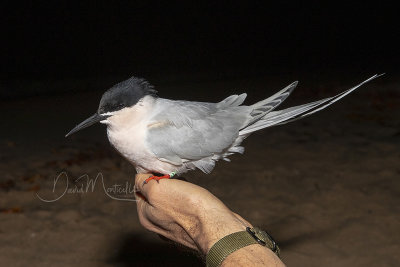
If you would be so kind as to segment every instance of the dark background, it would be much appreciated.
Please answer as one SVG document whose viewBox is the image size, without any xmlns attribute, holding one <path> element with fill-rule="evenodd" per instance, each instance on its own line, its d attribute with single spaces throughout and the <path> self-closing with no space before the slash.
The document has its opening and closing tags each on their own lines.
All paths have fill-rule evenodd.
<svg viewBox="0 0 400 267">
<path fill-rule="evenodd" d="M 2 1 L 0 5 L 1 38 L 0 43 L 0 112 L 1 116 L 0 150 L 0 263 L 5 266 L 53 266 L 57 265 L 112 266 L 203 266 L 201 260 L 186 252 L 180 252 L 143 228 L 137 217 L 135 203 L 116 201 L 106 196 L 99 185 L 94 192 L 69 195 L 53 203 L 41 202 L 35 194 L 52 198 L 55 177 L 65 170 L 73 183 L 85 173 L 92 178 L 102 172 L 107 185 L 132 183 L 135 169 L 109 145 L 104 125 L 92 126 L 67 138 L 63 136 L 95 111 L 102 93 L 114 84 L 134 75 L 148 79 L 164 98 L 217 102 L 234 93 L 248 93 L 245 105 L 264 99 L 295 80 L 300 80 L 298 88 L 278 109 L 310 102 L 339 93 L 377 73 L 387 73 L 364 86 L 326 110 L 299 121 L 255 133 L 244 141 L 245 155 L 233 155 L 230 163 L 220 161 L 209 176 L 197 171 L 185 173 L 185 179 L 209 190 L 229 207 L 252 223 L 268 230 L 281 246 L 284 262 L 291 266 L 400 266 L 400 181 L 399 177 L 400 141 L 399 39 L 398 10 L 395 6 L 379 2 L 339 3 L 268 1 L 212 2 L 174 1 Z"/>
<path fill-rule="evenodd" d="M 398 35 L 396 9 L 393 5 L 377 2 L 341 3 L 323 4 L 319 1 L 304 3 L 292 3 L 288 1 L 254 1 L 242 3 L 219 1 L 208 3 L 157 1 L 92 2 L 46 1 L 19 2 L 7 1 L 2 5 L 1 77 L 1 98 L 10 98 L 55 92 L 67 92 L 93 89 L 103 91 L 114 83 L 134 75 L 149 78 L 154 84 L 175 83 L 182 81 L 212 80 L 286 75 L 291 78 L 307 82 L 319 75 L 345 80 L 351 77 L 365 77 L 371 74 L 386 72 L 389 78 L 398 74 Z M 64 84 L 72 81 L 78 81 L 73 86 Z"/>
</svg>

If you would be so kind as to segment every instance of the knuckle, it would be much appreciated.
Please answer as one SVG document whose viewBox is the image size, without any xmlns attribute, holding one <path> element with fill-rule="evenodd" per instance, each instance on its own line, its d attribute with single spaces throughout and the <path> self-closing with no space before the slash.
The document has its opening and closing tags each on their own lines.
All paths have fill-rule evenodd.
<svg viewBox="0 0 400 267">
<path fill-rule="evenodd" d="M 160 192 L 160 188 L 156 182 L 154 181 L 150 181 L 150 182 L 145 185 L 144 184 L 144 189 L 149 197 L 150 198 L 154 199 L 154 197 L 158 195 Z"/>
<path fill-rule="evenodd" d="M 196 207 L 202 207 L 204 204 L 204 202 L 202 198 L 197 195 L 192 195 L 187 199 L 189 200 L 187 200 L 190 205 L 195 208 Z"/>
<path fill-rule="evenodd" d="M 142 188 L 141 187 L 143 183 L 147 178 L 151 176 L 150 174 L 136 174 L 135 177 L 135 183 L 138 188 Z"/>
<path fill-rule="evenodd" d="M 142 226 L 147 229 L 151 228 L 151 224 L 143 214 L 139 214 L 139 221 Z"/>
<path fill-rule="evenodd" d="M 159 229 L 153 224 L 144 216 L 139 216 L 139 221 L 142 226 L 146 229 L 152 232 L 160 233 L 160 229 Z"/>
</svg>

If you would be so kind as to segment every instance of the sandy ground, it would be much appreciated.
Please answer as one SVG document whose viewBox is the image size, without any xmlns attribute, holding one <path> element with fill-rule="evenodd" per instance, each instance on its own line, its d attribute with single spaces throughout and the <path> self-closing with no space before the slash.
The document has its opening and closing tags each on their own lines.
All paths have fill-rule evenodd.
<svg viewBox="0 0 400 267">
<path fill-rule="evenodd" d="M 253 223 L 267 229 L 280 244 L 284 262 L 290 266 L 400 266 L 400 93 L 398 85 L 380 83 L 369 85 L 319 114 L 295 123 L 268 129 L 253 135 L 244 142 L 246 154 L 232 157 L 232 163 L 220 162 L 212 173 L 207 176 L 199 172 L 185 174 L 185 179 L 205 187 L 221 199 L 233 210 Z M 202 266 L 202 261 L 189 252 L 175 247 L 142 228 L 137 218 L 135 202 L 115 200 L 109 196 L 129 199 L 133 194 L 114 194 L 111 189 L 114 185 L 129 186 L 133 184 L 134 169 L 110 147 L 106 138 L 104 127 L 96 126 L 68 139 L 62 137 L 70 128 L 95 111 L 98 99 L 98 93 L 81 93 L 76 95 L 33 98 L 1 104 L 0 109 L 3 116 L 0 144 L 0 264 L 4 266 Z M 75 180 L 85 174 L 94 179 L 100 172 L 104 178 L 104 187 L 99 179 L 93 190 L 78 192 L 69 191 L 62 195 L 67 185 L 65 175 L 61 175 L 53 191 L 54 179 L 64 172 L 68 177 L 68 188 L 79 188 L 85 182 Z M 315 91 L 308 94 L 296 93 L 291 99 L 298 104 L 331 95 L 325 92 L 317 97 Z M 208 89 L 190 88 L 193 93 L 190 99 L 196 99 L 207 91 L 219 87 L 229 88 L 229 82 L 203 85 Z M 179 94 L 188 87 L 162 88 L 163 96 Z M 53 202 L 42 202 L 37 195 L 48 200 L 61 198 Z M 350 86 L 355 82 L 335 89 L 335 93 Z M 209 96 L 208 100 L 219 100 L 222 96 Z M 106 196 L 104 188 L 109 190 Z"/>
</svg>

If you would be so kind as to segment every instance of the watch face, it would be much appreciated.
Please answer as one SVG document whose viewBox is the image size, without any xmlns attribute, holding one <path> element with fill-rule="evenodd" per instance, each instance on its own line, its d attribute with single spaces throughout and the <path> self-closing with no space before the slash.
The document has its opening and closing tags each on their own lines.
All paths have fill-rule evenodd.
<svg viewBox="0 0 400 267">
<path fill-rule="evenodd" d="M 264 246 L 265 246 L 267 242 L 266 242 L 268 238 L 265 236 L 261 230 L 257 228 L 253 228 L 254 234 L 257 239 L 258 239 L 257 241 Z"/>
<path fill-rule="evenodd" d="M 278 246 L 272 236 L 267 233 L 267 232 L 260 229 L 256 227 L 250 228 L 251 227 L 247 227 L 246 230 L 260 245 L 266 246 L 272 250 L 279 258 L 280 256 L 280 250 Z"/>
<path fill-rule="evenodd" d="M 268 246 L 271 250 L 275 252 L 277 250 L 277 246 L 275 241 L 272 237 L 272 236 L 267 233 L 267 232 L 260 229 L 256 227 L 252 227 L 254 228 L 247 228 L 249 229 L 248 232 L 256 239 L 258 243 L 264 246 Z"/>
</svg>

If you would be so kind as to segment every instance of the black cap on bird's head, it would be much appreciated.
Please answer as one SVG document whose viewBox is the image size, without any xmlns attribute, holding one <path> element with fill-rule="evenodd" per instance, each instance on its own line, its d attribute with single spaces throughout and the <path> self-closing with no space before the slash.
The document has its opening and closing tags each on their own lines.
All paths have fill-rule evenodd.
<svg viewBox="0 0 400 267">
<path fill-rule="evenodd" d="M 115 85 L 104 93 L 100 101 L 99 107 L 97 113 L 102 114 L 111 112 L 119 110 L 124 108 L 133 106 L 138 103 L 140 99 L 147 95 L 151 95 L 155 96 L 157 92 L 151 84 L 144 79 L 133 77 L 129 79 Z"/>
<path fill-rule="evenodd" d="M 144 96 L 149 95 L 156 96 L 157 92 L 151 84 L 144 79 L 140 78 L 132 77 L 128 79 L 115 85 L 104 93 L 100 101 L 99 107 L 96 113 L 78 125 L 69 132 L 66 137 L 76 132 L 92 125 L 96 123 L 106 119 L 113 115 L 110 113 L 120 110 L 124 108 L 133 106 L 139 102 Z"/>
</svg>

